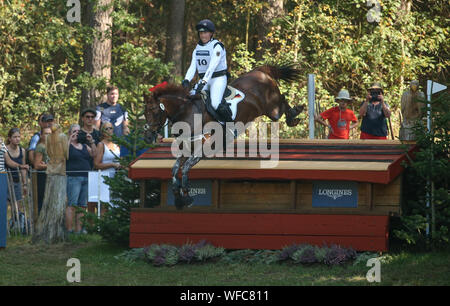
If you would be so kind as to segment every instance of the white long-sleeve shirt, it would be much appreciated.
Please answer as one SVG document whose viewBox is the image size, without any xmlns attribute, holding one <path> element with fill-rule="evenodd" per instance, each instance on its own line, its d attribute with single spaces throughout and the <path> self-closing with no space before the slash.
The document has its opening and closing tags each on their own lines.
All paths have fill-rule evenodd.
<svg viewBox="0 0 450 306">
<path fill-rule="evenodd" d="M 207 83 L 211 80 L 214 72 L 222 71 L 227 70 L 226 53 L 225 49 L 222 43 L 214 39 L 203 45 L 197 44 L 197 45 L 192 54 L 192 58 L 190 66 L 184 78 L 190 81 L 194 78 L 196 71 L 200 74 L 205 74 L 201 79 Z"/>
</svg>

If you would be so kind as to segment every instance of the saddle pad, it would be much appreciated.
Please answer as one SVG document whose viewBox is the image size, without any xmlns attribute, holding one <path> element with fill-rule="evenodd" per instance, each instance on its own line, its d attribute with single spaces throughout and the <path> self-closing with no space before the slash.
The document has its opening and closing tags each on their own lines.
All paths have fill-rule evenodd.
<svg viewBox="0 0 450 306">
<path fill-rule="evenodd" d="M 242 92 L 233 87 L 229 85 L 228 84 L 226 90 L 225 88 L 224 97 L 226 101 L 228 101 L 234 99 L 237 95 L 245 96 Z"/>
<path fill-rule="evenodd" d="M 237 104 L 242 101 L 245 97 L 245 94 L 241 91 L 235 88 L 228 85 L 224 95 L 225 97 L 226 102 L 230 104 L 230 108 L 232 112 L 232 117 L 233 121 L 236 117 L 237 113 Z M 230 93 L 230 94 L 227 95 L 229 89 Z"/>
</svg>

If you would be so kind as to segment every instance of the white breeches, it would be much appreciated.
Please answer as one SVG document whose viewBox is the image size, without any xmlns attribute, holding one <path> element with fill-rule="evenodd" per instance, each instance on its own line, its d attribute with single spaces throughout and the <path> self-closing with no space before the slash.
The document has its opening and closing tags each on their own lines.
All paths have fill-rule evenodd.
<svg viewBox="0 0 450 306">
<path fill-rule="evenodd" d="M 206 85 L 204 89 L 206 90 L 210 89 L 211 103 L 214 109 L 218 109 L 217 108 L 221 101 L 225 90 L 227 85 L 227 78 L 224 74 L 224 76 L 216 77 L 211 79 Z"/>
</svg>

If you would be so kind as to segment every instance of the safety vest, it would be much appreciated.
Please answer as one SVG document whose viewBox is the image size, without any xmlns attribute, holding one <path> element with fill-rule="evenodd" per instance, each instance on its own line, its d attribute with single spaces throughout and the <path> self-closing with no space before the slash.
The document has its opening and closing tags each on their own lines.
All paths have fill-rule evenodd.
<svg viewBox="0 0 450 306">
<path fill-rule="evenodd" d="M 199 74 L 204 74 L 208 69 L 211 59 L 215 52 L 220 58 L 219 62 L 217 66 L 214 70 L 214 72 L 227 71 L 226 53 L 225 49 L 222 43 L 217 40 L 213 39 L 204 45 L 197 44 L 196 48 L 194 52 L 196 63 L 197 70 Z M 220 45 L 220 51 L 214 51 L 214 48 L 218 45 Z"/>
</svg>

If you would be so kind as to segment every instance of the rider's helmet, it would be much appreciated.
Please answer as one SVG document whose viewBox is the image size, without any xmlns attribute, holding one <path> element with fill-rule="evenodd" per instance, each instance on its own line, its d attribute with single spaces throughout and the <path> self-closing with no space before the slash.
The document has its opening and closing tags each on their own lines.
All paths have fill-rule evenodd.
<svg viewBox="0 0 450 306">
<path fill-rule="evenodd" d="M 214 23 L 211 20 L 207 19 L 203 19 L 205 20 L 201 20 L 196 26 L 196 30 L 199 32 L 210 32 L 214 33 L 215 31 L 215 27 Z"/>
</svg>

